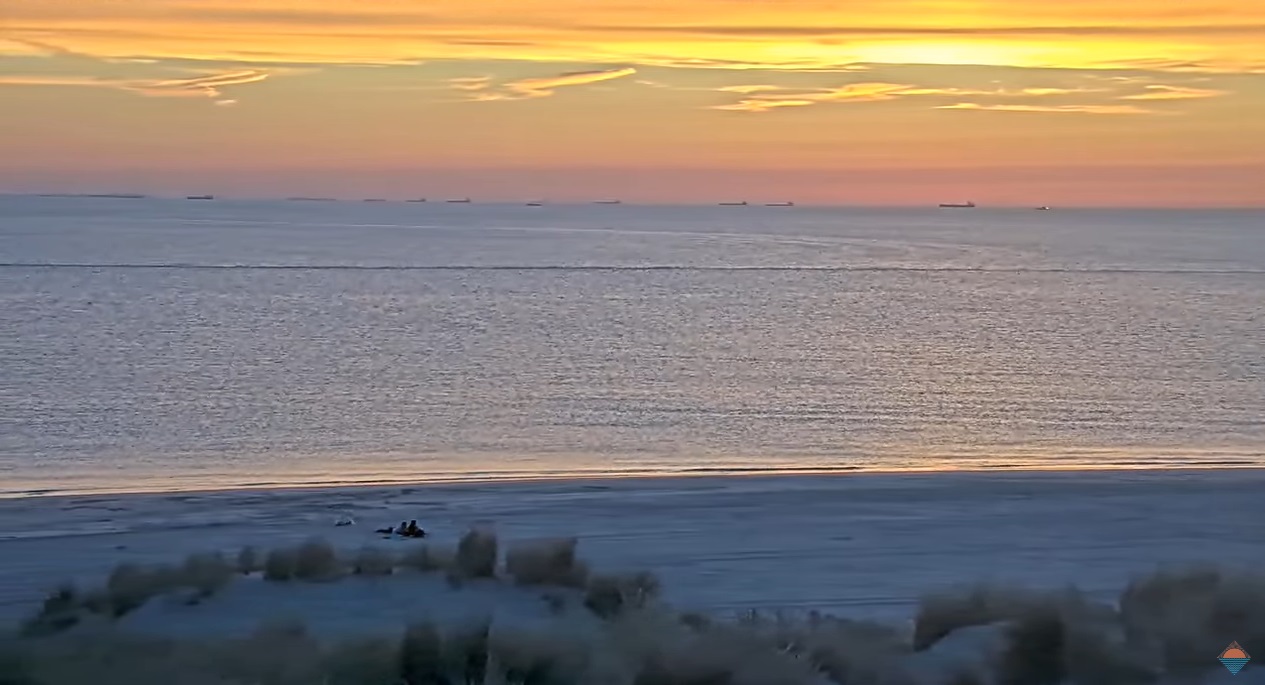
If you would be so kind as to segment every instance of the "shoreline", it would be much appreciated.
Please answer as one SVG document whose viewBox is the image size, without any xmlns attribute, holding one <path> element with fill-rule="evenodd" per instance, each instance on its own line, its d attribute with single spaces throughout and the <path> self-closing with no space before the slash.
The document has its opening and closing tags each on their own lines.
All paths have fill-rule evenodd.
<svg viewBox="0 0 1265 685">
<path fill-rule="evenodd" d="M 419 487 L 432 488 L 493 485 L 569 484 L 592 485 L 611 483 L 640 483 L 679 480 L 768 478 L 772 479 L 962 475 L 1038 474 L 1061 475 L 1084 473 L 1154 473 L 1259 471 L 1265 474 L 1265 463 L 1227 463 L 1107 464 L 1100 466 L 1079 463 L 1062 467 L 1047 464 L 946 467 L 911 467 L 907 468 L 850 466 L 833 468 L 791 467 L 773 469 L 707 467 L 685 468 L 675 471 L 578 471 L 532 475 L 525 473 L 436 475 L 431 477 L 387 479 L 258 482 L 201 487 L 197 486 L 144 489 L 54 489 L 40 488 L 10 492 L 0 491 L 0 501 L 34 499 L 44 500 L 75 497 L 114 497 L 180 495 L 229 495 L 242 492 L 302 493 L 319 491 L 366 490 L 400 487 Z"/>
</svg>

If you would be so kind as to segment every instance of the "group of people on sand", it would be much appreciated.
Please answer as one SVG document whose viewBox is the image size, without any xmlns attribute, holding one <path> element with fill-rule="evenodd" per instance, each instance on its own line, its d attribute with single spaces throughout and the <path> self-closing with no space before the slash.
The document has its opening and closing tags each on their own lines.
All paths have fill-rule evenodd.
<svg viewBox="0 0 1265 685">
<path fill-rule="evenodd" d="M 377 533 L 389 535 L 398 535 L 403 537 L 416 538 L 422 538 L 426 537 L 426 532 L 422 528 L 418 527 L 416 519 L 407 523 L 401 522 L 398 528 L 387 527 L 376 531 Z"/>
</svg>

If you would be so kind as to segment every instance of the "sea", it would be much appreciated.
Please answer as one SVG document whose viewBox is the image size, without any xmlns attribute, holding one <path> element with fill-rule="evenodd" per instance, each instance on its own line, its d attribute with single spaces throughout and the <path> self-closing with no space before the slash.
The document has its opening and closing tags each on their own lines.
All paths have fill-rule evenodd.
<svg viewBox="0 0 1265 685">
<path fill-rule="evenodd" d="M 1265 210 L 1165 210 L 866 208 L 405 203 L 6 196 L 0 207 L 0 496 L 557 478 L 1002 469 L 1146 469 L 1265 466 Z"/>
</svg>

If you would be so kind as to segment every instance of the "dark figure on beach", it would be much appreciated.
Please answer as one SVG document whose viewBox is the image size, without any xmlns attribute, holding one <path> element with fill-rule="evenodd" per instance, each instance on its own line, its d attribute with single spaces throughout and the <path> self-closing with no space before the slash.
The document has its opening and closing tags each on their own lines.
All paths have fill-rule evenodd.
<svg viewBox="0 0 1265 685">
<path fill-rule="evenodd" d="M 387 535 L 398 535 L 403 537 L 418 538 L 425 538 L 426 532 L 418 526 L 416 519 L 407 523 L 401 522 L 398 528 L 387 527 L 376 531 L 377 533 Z"/>
</svg>

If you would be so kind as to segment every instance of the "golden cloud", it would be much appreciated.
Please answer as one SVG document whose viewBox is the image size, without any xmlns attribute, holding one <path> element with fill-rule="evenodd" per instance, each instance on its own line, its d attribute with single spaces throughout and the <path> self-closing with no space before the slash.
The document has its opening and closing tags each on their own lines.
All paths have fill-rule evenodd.
<svg viewBox="0 0 1265 685">
<path fill-rule="evenodd" d="M 712 109 L 752 112 L 763 112 L 778 108 L 810 105 L 827 102 L 872 102 L 894 99 L 914 88 L 908 85 L 876 82 L 850 84 L 838 88 L 807 91 L 797 91 L 789 89 L 769 89 L 763 86 L 732 86 L 721 89 L 733 92 L 745 92 L 752 96 L 743 99 L 736 103 L 713 106 Z"/>
<path fill-rule="evenodd" d="M 487 88 L 490 84 L 492 76 L 479 76 L 477 77 L 462 77 L 449 79 L 448 82 L 453 89 L 471 91 L 478 91 Z"/>
<path fill-rule="evenodd" d="M 220 89 L 230 86 L 258 83 L 270 77 L 268 72 L 257 70 L 242 70 L 189 78 L 141 82 L 132 88 L 148 95 L 180 95 L 191 94 L 214 98 L 218 98 L 222 93 Z"/>
<path fill-rule="evenodd" d="M 474 91 L 470 99 L 480 101 L 520 100 L 552 96 L 560 88 L 592 84 L 630 76 L 636 73 L 636 68 L 627 67 L 615 69 L 572 72 L 555 76 L 527 78 L 512 81 L 493 87 L 488 77 L 481 77 L 450 79 L 449 83 L 457 90 Z"/>
<path fill-rule="evenodd" d="M 774 92 L 784 90 L 784 87 L 765 84 L 753 84 L 751 85 L 740 85 L 724 86 L 717 89 L 722 92 L 730 92 L 744 94 L 749 94 L 763 92 Z"/>
<path fill-rule="evenodd" d="M 1156 114 L 1155 111 L 1129 105 L 1029 105 L 1007 104 L 958 103 L 936 107 L 935 109 L 1040 113 L 1060 113 L 1114 115 Z"/>
<path fill-rule="evenodd" d="M 1227 91 L 1220 90 L 1158 84 L 1145 85 L 1145 92 L 1137 94 L 1123 96 L 1119 99 L 1130 100 L 1175 100 L 1198 99 L 1217 97 L 1227 94 Z"/>
<path fill-rule="evenodd" d="M 881 3 L 824 3 L 813 0 L 695 0 L 666 9 L 661 2 L 594 3 L 589 0 L 506 0 L 492 4 L 455 0 L 429 0 L 423 5 L 397 0 L 366 3 L 347 0 L 308 0 L 299 7 L 285 0 L 128 0 L 124 2 L 85 2 L 81 0 L 8 0 L 2 54 L 28 54 L 31 40 L 52 43 L 75 53 L 110 58 L 226 60 L 259 63 L 396 63 L 435 59 L 501 59 L 682 66 L 712 68 L 841 69 L 854 64 L 960 64 L 1087 69 L 1124 68 L 1182 71 L 1265 72 L 1265 4 L 1257 0 L 1208 0 L 1171 7 L 1148 0 L 1103 0 L 1093 3 L 1015 2 L 1011 0 L 887 0 Z"/>
<path fill-rule="evenodd" d="M 1107 89 L 1097 88 L 1071 88 L 1031 87 L 1022 89 L 1017 92 L 1018 95 L 1039 97 L 1050 96 L 1060 96 L 1087 93 L 1103 92 Z M 997 92 L 1000 94 L 1007 94 L 1005 90 Z"/>
<path fill-rule="evenodd" d="M 910 85 L 877 82 L 852 84 L 836 88 L 809 90 L 797 90 L 762 84 L 724 86 L 716 89 L 721 92 L 736 93 L 748 96 L 738 102 L 712 106 L 711 109 L 751 112 L 765 112 L 773 109 L 833 102 L 876 102 L 908 97 L 1044 97 L 1096 92 L 1104 92 L 1099 88 L 1026 88 L 1016 90 L 1003 89 L 941 88 L 919 87 Z"/>
<path fill-rule="evenodd" d="M 210 98 L 220 104 L 236 104 L 237 100 L 223 99 L 223 88 L 261 82 L 269 78 L 270 72 L 252 69 L 212 73 L 194 77 L 167 79 L 123 79 L 96 77 L 49 75 L 0 75 L 0 85 L 31 85 L 92 87 L 116 89 L 151 97 L 181 97 Z"/>
</svg>

